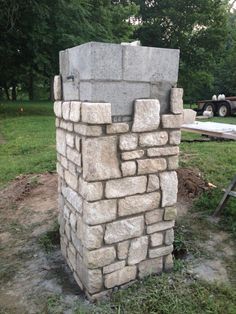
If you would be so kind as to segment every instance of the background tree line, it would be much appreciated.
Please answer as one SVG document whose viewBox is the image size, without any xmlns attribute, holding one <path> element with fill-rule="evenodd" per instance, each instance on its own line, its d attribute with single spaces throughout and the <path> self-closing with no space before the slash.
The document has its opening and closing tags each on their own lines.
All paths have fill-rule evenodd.
<svg viewBox="0 0 236 314">
<path fill-rule="evenodd" d="M 185 89 L 185 101 L 190 102 L 200 98 L 208 98 L 214 93 L 224 93 L 228 95 L 236 95 L 236 12 L 231 10 L 229 0 L 88 0 L 0 0 L 0 97 L 15 100 L 18 95 L 26 97 L 26 92 L 29 99 L 50 97 L 51 84 L 54 74 L 58 73 L 58 51 L 90 41 L 116 42 L 129 41 L 139 39 L 143 45 L 158 47 L 180 48 L 181 54 L 179 85 Z"/>
</svg>

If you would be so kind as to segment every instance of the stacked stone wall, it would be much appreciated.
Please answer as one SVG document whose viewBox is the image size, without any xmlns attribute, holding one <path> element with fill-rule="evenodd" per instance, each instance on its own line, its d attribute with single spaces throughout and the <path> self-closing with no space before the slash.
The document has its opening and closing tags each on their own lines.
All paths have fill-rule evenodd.
<svg viewBox="0 0 236 314">
<path fill-rule="evenodd" d="M 94 300 L 110 293 L 116 287 L 122 287 L 148 275 L 171 269 L 173 265 L 172 257 L 174 234 L 173 228 L 175 223 L 177 194 L 177 176 L 175 171 L 178 166 L 178 160 L 180 137 L 180 127 L 182 120 L 182 89 L 173 88 L 171 92 L 171 114 L 160 115 L 160 105 L 158 99 L 140 99 L 135 101 L 133 122 L 112 122 L 111 109 L 111 103 L 96 103 L 73 101 L 55 101 L 54 108 L 56 117 L 57 159 L 57 170 L 59 177 L 59 197 L 61 248 L 64 255 L 77 283 L 90 299 Z"/>
</svg>

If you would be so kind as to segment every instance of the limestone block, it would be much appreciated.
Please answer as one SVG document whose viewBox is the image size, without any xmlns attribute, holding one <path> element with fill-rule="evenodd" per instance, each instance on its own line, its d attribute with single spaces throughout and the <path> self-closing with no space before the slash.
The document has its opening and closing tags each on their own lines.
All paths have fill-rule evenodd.
<svg viewBox="0 0 236 314">
<path fill-rule="evenodd" d="M 174 170 L 178 169 L 179 165 L 179 157 L 177 156 L 170 156 L 172 157 L 168 157 L 167 162 L 168 166 L 168 170 Z"/>
<path fill-rule="evenodd" d="M 80 120 L 80 114 L 81 102 L 77 101 L 71 101 L 70 106 L 70 120 L 74 122 L 79 122 Z"/>
<path fill-rule="evenodd" d="M 116 271 L 125 267 L 125 261 L 120 261 L 116 262 L 110 265 L 104 267 L 103 270 L 103 274 L 106 274 Z"/>
<path fill-rule="evenodd" d="M 124 241 L 117 244 L 117 251 L 118 259 L 123 260 L 121 259 L 126 259 L 128 255 L 129 245 L 130 247 L 130 241 L 128 240 L 129 241 Z"/>
<path fill-rule="evenodd" d="M 136 151 L 124 152 L 122 154 L 122 159 L 125 160 L 129 160 L 142 158 L 144 155 L 144 150 L 134 150 Z"/>
<path fill-rule="evenodd" d="M 102 248 L 95 250 L 92 251 L 84 250 L 84 260 L 88 267 L 91 268 L 96 268 L 105 266 L 110 264 L 113 263 L 116 257 L 116 252 L 114 247 L 102 247 Z"/>
<path fill-rule="evenodd" d="M 72 242 L 74 246 L 78 253 L 82 255 L 82 244 L 81 240 L 80 240 L 75 232 L 71 232 L 71 236 Z"/>
<path fill-rule="evenodd" d="M 66 144 L 72 148 L 74 148 L 74 141 L 75 143 L 74 139 L 74 135 L 70 133 L 66 133 Z"/>
<path fill-rule="evenodd" d="M 68 169 L 68 161 L 66 157 L 62 156 L 60 156 L 61 165 L 66 169 Z"/>
<path fill-rule="evenodd" d="M 60 101 L 55 101 L 54 104 L 54 112 L 56 116 L 56 117 L 61 118 L 62 116 L 62 102 Z"/>
<path fill-rule="evenodd" d="M 57 100 L 61 100 L 62 98 L 62 88 L 61 84 L 62 84 L 61 80 L 61 76 L 59 75 L 55 75 L 57 76 L 54 76 L 53 88 L 54 94 L 54 99 Z"/>
<path fill-rule="evenodd" d="M 73 123 L 67 121 L 61 120 L 60 123 L 60 128 L 64 129 L 70 132 L 74 131 L 73 130 Z"/>
<path fill-rule="evenodd" d="M 58 175 L 62 178 L 64 178 L 64 170 L 62 166 L 61 167 L 60 163 L 57 163 L 56 166 Z"/>
<path fill-rule="evenodd" d="M 174 232 L 173 228 L 168 230 L 165 232 L 165 244 L 167 245 L 171 245 L 174 241 Z"/>
<path fill-rule="evenodd" d="M 81 112 L 82 116 L 82 121 L 89 124 L 108 124 L 112 122 L 111 119 L 111 104 L 109 103 L 97 103 L 83 102 L 82 104 L 82 108 Z"/>
<path fill-rule="evenodd" d="M 76 176 L 69 172 L 70 171 L 65 170 L 64 175 L 66 183 L 73 189 L 76 190 L 78 185 L 78 180 Z"/>
<path fill-rule="evenodd" d="M 56 144 L 57 152 L 64 156 L 66 156 L 66 135 L 64 131 L 60 129 L 57 129 L 56 132 Z"/>
<path fill-rule="evenodd" d="M 136 148 L 138 144 L 138 136 L 135 134 L 127 134 L 125 135 L 121 135 L 120 138 L 120 142 L 119 146 L 121 150 L 132 150 L 136 149 Z"/>
<path fill-rule="evenodd" d="M 139 217 L 135 217 L 121 220 L 106 224 L 105 236 L 104 239 L 107 244 L 115 243 L 142 235 L 144 228 L 144 218 L 141 216 L 137 216 Z"/>
<path fill-rule="evenodd" d="M 178 180 L 177 175 L 175 171 L 171 171 L 167 172 L 164 172 L 160 173 L 160 184 L 162 192 L 162 207 L 174 205 L 177 201 L 178 184 Z"/>
<path fill-rule="evenodd" d="M 135 101 L 134 109 L 135 107 L 134 120 L 132 130 L 134 132 L 142 132 L 155 130 L 159 127 L 160 121 L 160 104 L 158 100 L 156 99 L 139 99 Z"/>
<path fill-rule="evenodd" d="M 194 123 L 196 118 L 197 112 L 191 109 L 184 109 L 183 112 L 183 124 L 190 124 Z"/>
<path fill-rule="evenodd" d="M 171 131 L 169 135 L 169 144 L 174 145 L 179 145 L 181 141 L 181 131 Z"/>
<path fill-rule="evenodd" d="M 103 238 L 103 230 L 102 226 L 95 226 L 91 227 L 86 225 L 83 225 L 83 229 L 82 242 L 85 248 L 90 249 L 88 250 L 100 248 L 102 246 Z"/>
<path fill-rule="evenodd" d="M 74 124 L 74 128 L 75 132 L 81 135 L 86 136 L 92 136 L 96 137 L 102 135 L 102 127 L 97 125 L 94 126 L 81 124 L 82 123 L 76 123 L 78 124 Z"/>
<path fill-rule="evenodd" d="M 127 161 L 129 162 L 125 162 L 121 163 L 121 168 L 123 177 L 124 176 L 130 176 L 135 175 L 136 171 L 136 163 L 133 161 Z"/>
<path fill-rule="evenodd" d="M 171 89 L 170 100 L 170 109 L 173 114 L 181 114 L 183 111 L 183 89 L 181 88 L 173 88 Z"/>
<path fill-rule="evenodd" d="M 75 214 L 73 213 L 71 213 L 70 216 L 70 224 L 73 231 L 76 232 L 77 218 Z"/>
<path fill-rule="evenodd" d="M 138 267 L 139 271 L 139 277 L 142 278 L 149 275 L 153 274 L 157 274 L 161 272 L 162 272 L 163 262 L 163 261 L 162 257 L 158 257 L 160 258 L 156 258 L 147 260 L 141 262 Z"/>
<path fill-rule="evenodd" d="M 106 275 L 105 278 L 104 284 L 107 289 L 117 286 L 119 286 L 130 281 L 135 279 L 137 271 L 136 266 L 126 266 L 126 267 Z"/>
<path fill-rule="evenodd" d="M 60 120 L 61 119 L 57 118 L 55 120 L 55 127 L 58 128 L 59 128 L 60 124 Z"/>
<path fill-rule="evenodd" d="M 174 155 L 178 155 L 179 153 L 179 147 L 177 146 L 169 146 L 171 147 L 166 147 L 150 148 L 147 151 L 147 155 L 150 157 L 168 156 Z"/>
<path fill-rule="evenodd" d="M 75 176 L 79 175 L 78 174 L 77 169 L 75 164 L 70 161 L 68 161 L 68 169 L 70 173 L 71 173 Z"/>
<path fill-rule="evenodd" d="M 145 147 L 152 146 L 161 146 L 165 145 L 168 141 L 168 136 L 167 132 L 163 131 L 159 132 L 154 132 L 141 134 L 139 139 L 140 145 L 141 146 Z"/>
<path fill-rule="evenodd" d="M 118 207 L 118 215 L 121 216 L 132 215 L 143 212 L 151 210 L 155 208 L 158 208 L 160 204 L 160 193 L 158 192 L 155 192 L 151 193 L 147 193 L 149 194 L 130 196 L 119 200 Z"/>
<path fill-rule="evenodd" d="M 62 116 L 64 120 L 69 120 L 70 118 L 70 102 L 62 102 Z"/>
<path fill-rule="evenodd" d="M 151 244 L 152 247 L 159 246 L 163 244 L 163 233 L 153 233 L 155 234 L 151 234 L 150 240 Z M 166 242 L 165 244 L 167 244 Z"/>
<path fill-rule="evenodd" d="M 72 162 L 79 166 L 81 166 L 81 154 L 77 152 L 77 150 L 70 148 L 72 147 L 67 147 L 67 158 Z"/>
<path fill-rule="evenodd" d="M 170 246 L 166 246 L 157 248 L 149 249 L 149 258 L 153 258 L 160 257 L 167 255 L 170 255 L 168 254 L 172 253 L 173 249 L 173 245 L 168 245 Z"/>
<path fill-rule="evenodd" d="M 166 221 L 162 222 L 159 222 L 155 224 L 147 226 L 147 234 L 151 234 L 156 232 L 160 232 L 174 227 L 174 221 Z"/>
<path fill-rule="evenodd" d="M 91 269 L 87 270 L 85 276 L 86 276 L 85 283 L 87 290 L 88 288 L 89 293 L 94 293 L 100 291 L 102 288 L 103 283 L 103 279 L 102 275 L 101 270 L 96 269 L 90 270 Z"/>
<path fill-rule="evenodd" d="M 108 134 L 112 134 L 123 133 L 127 133 L 129 130 L 129 124 L 127 123 L 113 123 L 109 125 L 106 128 L 107 135 Z"/>
<path fill-rule="evenodd" d="M 152 159 L 142 159 L 137 161 L 138 165 L 138 174 L 145 174 L 154 173 L 165 170 L 167 168 L 167 164 L 165 159 L 163 158 L 156 158 Z"/>
<path fill-rule="evenodd" d="M 173 261 L 173 257 L 172 254 L 170 254 L 166 256 L 164 260 L 164 270 L 167 271 L 173 270 L 172 269 L 174 265 Z"/>
<path fill-rule="evenodd" d="M 183 115 L 177 115 L 165 114 L 167 115 L 162 115 L 162 124 L 163 128 L 170 128 L 168 129 L 180 128 L 183 122 Z"/>
<path fill-rule="evenodd" d="M 166 207 L 165 210 L 164 216 L 164 220 L 175 220 L 177 216 L 177 208 L 172 206 L 173 207 Z"/>
<path fill-rule="evenodd" d="M 148 183 L 147 192 L 152 192 L 158 190 L 160 186 L 159 178 L 158 175 L 152 174 L 148 176 Z"/>
<path fill-rule="evenodd" d="M 148 243 L 148 237 L 146 236 L 145 236 L 132 240 L 131 241 L 130 246 L 128 254 L 128 265 L 133 265 L 138 263 L 145 259 L 147 255 Z"/>
<path fill-rule="evenodd" d="M 72 205 L 74 209 L 75 209 L 80 213 L 82 213 L 82 198 L 74 191 L 69 187 L 63 187 L 62 189 L 62 193 L 67 201 Z"/>
<path fill-rule="evenodd" d="M 164 210 L 159 208 L 160 209 L 156 209 L 152 211 L 145 213 L 145 223 L 148 225 L 153 224 L 159 222 L 161 222 L 163 220 Z"/>
<path fill-rule="evenodd" d="M 77 136 L 75 136 L 75 147 L 78 152 L 81 152 L 81 137 Z"/>
<path fill-rule="evenodd" d="M 100 201 L 91 203 L 85 202 L 84 207 L 84 219 L 87 224 L 93 225 L 105 223 L 113 220 L 116 218 L 117 208 L 117 204 L 116 200 L 102 200 Z"/>
<path fill-rule="evenodd" d="M 76 269 L 76 255 L 75 251 L 71 250 L 72 244 L 71 246 L 69 242 L 69 247 L 67 249 L 67 257 L 72 269 L 72 271 Z"/>
<path fill-rule="evenodd" d="M 71 229 L 68 222 L 66 222 L 65 225 L 65 234 L 68 241 L 71 241 Z"/>
<path fill-rule="evenodd" d="M 69 220 L 70 212 L 69 208 L 65 205 L 64 205 L 63 209 L 64 219 L 65 217 L 68 221 Z"/>
<path fill-rule="evenodd" d="M 85 180 L 90 181 L 95 181 L 109 179 L 113 178 L 117 178 L 121 176 L 117 154 L 117 136 L 111 136 L 109 137 L 102 137 L 94 139 L 85 139 L 82 141 L 83 159 L 83 175 Z"/>
<path fill-rule="evenodd" d="M 86 200 L 89 201 L 94 201 L 99 200 L 102 198 L 103 194 L 103 186 L 101 182 L 91 182 L 89 183 L 83 180 L 83 179 L 80 175 L 79 182 L 79 192 L 82 197 Z"/>
<path fill-rule="evenodd" d="M 131 177 L 113 180 L 108 181 L 106 184 L 105 190 L 105 194 L 107 198 L 113 198 L 122 197 L 130 195 L 139 194 L 144 193 L 146 190 L 147 178 L 144 176 L 140 176 L 136 177 Z"/>
</svg>

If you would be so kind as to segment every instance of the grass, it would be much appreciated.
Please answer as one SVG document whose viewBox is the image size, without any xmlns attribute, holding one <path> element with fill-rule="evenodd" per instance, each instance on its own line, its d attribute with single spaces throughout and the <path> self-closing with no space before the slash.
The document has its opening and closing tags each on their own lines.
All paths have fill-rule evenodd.
<svg viewBox="0 0 236 314">
<path fill-rule="evenodd" d="M 54 224 L 54 227 L 49 231 L 42 235 L 39 239 L 39 244 L 43 250 L 47 253 L 51 252 L 55 247 L 56 246 L 58 246 L 60 242 L 59 227 L 57 220 Z"/>
</svg>

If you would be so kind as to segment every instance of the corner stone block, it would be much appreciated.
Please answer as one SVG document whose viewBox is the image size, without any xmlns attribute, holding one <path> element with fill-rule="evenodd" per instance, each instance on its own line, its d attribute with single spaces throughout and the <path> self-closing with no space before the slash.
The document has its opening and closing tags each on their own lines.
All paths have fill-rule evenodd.
<svg viewBox="0 0 236 314">
<path fill-rule="evenodd" d="M 79 182 L 79 192 L 80 194 L 85 200 L 90 201 L 94 201 L 99 200 L 102 198 L 103 194 L 103 186 L 101 182 L 93 182 L 89 183 L 83 180 L 81 176 L 80 175 Z"/>
<path fill-rule="evenodd" d="M 122 285 L 123 284 L 131 281 L 135 279 L 137 271 L 136 266 L 127 266 L 122 269 L 111 273 L 105 276 L 105 281 L 104 283 L 106 288 L 108 288 L 108 289 L 113 287 Z"/>
<path fill-rule="evenodd" d="M 70 102 L 62 102 L 62 116 L 64 120 L 69 120 L 70 118 Z"/>
<path fill-rule="evenodd" d="M 168 245 L 170 246 L 166 246 L 158 248 L 150 249 L 149 252 L 149 257 L 152 258 L 161 257 L 166 255 L 170 255 L 168 254 L 172 253 L 173 249 L 173 245 Z"/>
<path fill-rule="evenodd" d="M 195 122 L 196 116 L 197 115 L 196 111 L 195 111 L 191 109 L 184 109 L 183 112 L 183 124 L 190 124 Z"/>
<path fill-rule="evenodd" d="M 117 209 L 117 204 L 116 200 L 102 200 L 100 201 L 91 203 L 85 202 L 84 207 L 84 219 L 87 224 L 94 225 L 109 222 L 116 219 Z"/>
<path fill-rule="evenodd" d="M 169 137 L 169 144 L 174 145 L 179 145 L 181 141 L 181 131 L 171 131 Z"/>
<path fill-rule="evenodd" d="M 85 264 L 87 264 L 89 268 L 97 268 L 105 266 L 110 264 L 114 262 L 116 257 L 116 252 L 114 247 L 105 247 L 95 250 L 92 251 L 84 250 L 84 258 Z"/>
<path fill-rule="evenodd" d="M 168 230 L 167 230 L 165 234 L 165 244 L 167 245 L 171 245 L 174 241 L 174 232 L 173 228 Z"/>
<path fill-rule="evenodd" d="M 140 278 L 144 278 L 146 276 L 153 274 L 157 274 L 161 272 L 162 272 L 163 264 L 163 258 L 161 257 L 157 258 L 156 258 L 143 261 L 139 264 L 139 276 Z"/>
<path fill-rule="evenodd" d="M 183 89 L 181 88 L 173 88 L 171 89 L 170 102 L 171 112 L 174 114 L 181 114 L 183 111 Z"/>
<path fill-rule="evenodd" d="M 57 118 L 61 118 L 62 116 L 62 102 L 60 101 L 55 101 L 54 104 L 54 112 Z"/>
<path fill-rule="evenodd" d="M 103 135 L 102 134 L 102 127 L 97 125 L 85 125 L 78 123 L 79 124 L 74 124 L 74 129 L 77 134 L 85 136 L 91 136 L 95 137 Z"/>
<path fill-rule="evenodd" d="M 111 117 L 111 104 L 109 103 L 95 103 L 83 102 L 82 105 L 82 121 L 89 124 L 109 124 L 112 122 Z"/>
<path fill-rule="evenodd" d="M 159 127 L 160 121 L 160 104 L 158 100 L 156 99 L 140 99 L 135 101 L 134 110 L 135 110 L 134 117 L 134 122 L 132 127 L 132 131 L 135 132 L 142 132 L 155 130 Z"/>
<path fill-rule="evenodd" d="M 160 184 L 162 192 L 162 207 L 174 205 L 177 201 L 178 184 L 178 180 L 177 175 L 175 171 L 171 171 L 167 172 L 164 172 L 160 173 Z"/>
<path fill-rule="evenodd" d="M 77 101 L 71 101 L 70 106 L 70 120 L 74 122 L 79 122 L 80 118 L 80 114 L 81 102 Z"/>
<path fill-rule="evenodd" d="M 145 259 L 147 255 L 148 245 L 148 237 L 146 236 L 145 236 L 132 240 L 130 246 L 128 256 L 128 265 L 133 265 L 138 263 Z"/>
<path fill-rule="evenodd" d="M 56 132 L 56 144 L 57 152 L 64 156 L 66 156 L 66 135 L 65 131 L 61 130 L 62 129 L 57 129 Z"/>
<path fill-rule="evenodd" d="M 182 114 L 178 115 L 172 115 L 166 114 L 168 115 L 162 115 L 162 122 L 163 128 L 175 129 L 179 129 L 181 126 L 183 122 L 183 116 Z"/>
<path fill-rule="evenodd" d="M 97 226 L 91 227 L 84 225 L 83 227 L 82 238 L 82 242 L 85 248 L 90 249 L 88 250 L 96 249 L 100 248 L 102 246 L 103 238 L 103 229 L 101 225 Z"/>
<path fill-rule="evenodd" d="M 55 75 L 57 76 L 54 76 L 53 88 L 54 92 L 54 99 L 57 100 L 61 100 L 62 98 L 62 87 L 61 76 L 59 75 Z"/>
</svg>

